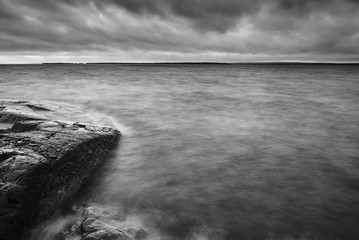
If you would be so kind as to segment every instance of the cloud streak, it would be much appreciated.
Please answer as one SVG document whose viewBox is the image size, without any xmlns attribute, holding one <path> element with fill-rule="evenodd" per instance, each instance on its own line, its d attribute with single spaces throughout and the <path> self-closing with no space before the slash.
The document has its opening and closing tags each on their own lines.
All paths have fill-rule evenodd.
<svg viewBox="0 0 359 240">
<path fill-rule="evenodd" d="M 217 57 L 216 61 L 270 60 L 268 56 L 275 60 L 300 60 L 359 61 L 359 21 L 359 1 L 351 0 L 241 0 L 182 0 L 105 0 L 101 1 L 89 0 L 60 0 L 56 1 L 44 0 L 0 0 L 0 51 L 3 56 L 0 60 L 18 55 L 18 59 L 25 55 L 39 56 L 43 60 L 46 56 L 66 53 L 67 58 L 76 60 L 80 53 L 96 61 L 114 61 L 113 53 L 118 52 L 118 61 L 137 60 L 141 61 L 141 52 L 143 61 L 158 61 L 170 59 L 182 61 L 187 58 L 203 61 Z"/>
</svg>

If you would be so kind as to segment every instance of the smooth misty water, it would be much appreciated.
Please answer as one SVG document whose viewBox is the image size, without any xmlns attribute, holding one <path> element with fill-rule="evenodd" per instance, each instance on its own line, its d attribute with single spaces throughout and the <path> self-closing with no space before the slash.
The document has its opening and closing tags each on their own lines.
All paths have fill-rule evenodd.
<svg viewBox="0 0 359 240">
<path fill-rule="evenodd" d="M 262 239 L 298 237 L 311 233 L 321 240 L 339 239 L 346 240 L 359 240 L 359 68 L 355 66 L 276 66 L 254 65 L 224 66 L 209 65 L 56 65 L 12 66 L 0 66 L 0 98 L 59 101 L 78 105 L 87 110 L 96 111 L 111 116 L 119 122 L 124 135 L 118 153 L 96 175 L 84 192 L 82 201 L 117 207 L 130 219 L 140 222 L 150 233 L 151 239 Z"/>
</svg>

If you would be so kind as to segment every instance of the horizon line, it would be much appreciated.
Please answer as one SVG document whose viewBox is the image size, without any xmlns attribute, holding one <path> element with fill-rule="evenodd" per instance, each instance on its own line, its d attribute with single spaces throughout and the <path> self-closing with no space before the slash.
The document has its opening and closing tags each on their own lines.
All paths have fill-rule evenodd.
<svg viewBox="0 0 359 240">
<path fill-rule="evenodd" d="M 0 63 L 0 65 L 49 65 L 54 64 L 52 65 L 70 64 L 77 65 L 75 64 L 83 65 L 90 64 L 88 65 L 95 64 L 116 64 L 120 65 L 131 64 L 135 65 L 158 64 L 163 64 L 167 65 L 176 64 L 183 64 L 214 65 L 246 65 L 244 64 L 251 65 L 261 64 L 276 65 L 274 64 L 283 65 L 291 65 L 289 64 L 298 65 L 337 65 L 358 65 L 359 62 L 331 62 L 309 61 L 259 61 L 237 62 L 224 62 L 190 61 L 166 62 L 158 61 L 160 62 L 53 62 L 31 63 Z"/>
</svg>

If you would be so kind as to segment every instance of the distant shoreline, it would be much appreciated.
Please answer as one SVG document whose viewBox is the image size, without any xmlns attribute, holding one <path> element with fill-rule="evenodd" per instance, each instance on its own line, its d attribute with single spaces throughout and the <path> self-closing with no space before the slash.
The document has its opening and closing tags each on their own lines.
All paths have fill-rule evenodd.
<svg viewBox="0 0 359 240">
<path fill-rule="evenodd" d="M 93 63 L 84 63 L 87 64 L 108 64 L 129 65 L 127 64 L 134 65 L 359 65 L 359 61 L 358 63 L 336 63 L 328 62 L 330 63 L 312 62 L 314 63 L 306 62 L 238 62 L 234 63 L 218 62 L 164 62 L 142 63 L 127 63 L 105 62 L 95 62 Z"/>
<path fill-rule="evenodd" d="M 49 62 L 47 63 L 28 63 L 10 64 L 12 63 L 6 64 L 0 64 L 0 66 L 5 65 L 141 65 L 154 66 L 159 65 L 163 66 L 168 65 L 229 65 L 233 66 L 238 65 L 238 66 L 243 65 L 266 65 L 270 66 L 279 65 L 299 65 L 297 66 L 304 65 L 349 65 L 354 66 L 359 65 L 359 62 L 236 62 L 232 63 L 224 62 L 146 62 L 142 63 L 130 62 L 94 62 L 82 63 L 60 62 Z"/>
</svg>

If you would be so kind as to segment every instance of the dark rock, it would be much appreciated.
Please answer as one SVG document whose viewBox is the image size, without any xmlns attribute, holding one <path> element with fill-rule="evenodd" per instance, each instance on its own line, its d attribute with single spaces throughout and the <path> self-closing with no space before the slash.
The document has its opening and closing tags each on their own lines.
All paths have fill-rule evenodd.
<svg viewBox="0 0 359 240">
<path fill-rule="evenodd" d="M 41 111 L 51 111 L 51 109 L 47 107 L 44 106 L 46 105 L 39 103 L 26 103 L 26 105 L 30 108 L 34 110 Z"/>
<path fill-rule="evenodd" d="M 70 224 L 66 226 L 65 227 L 63 230 L 55 235 L 54 240 L 80 240 L 82 239 L 81 228 L 81 223 L 76 223 L 74 224 Z"/>
<path fill-rule="evenodd" d="M 20 132 L 31 131 L 36 130 L 37 126 L 42 122 L 36 121 L 18 121 L 20 122 L 15 122 L 11 129 L 14 132 Z"/>
<path fill-rule="evenodd" d="M 114 227 L 107 224 L 99 220 L 92 218 L 87 218 L 82 222 L 81 227 L 83 238 L 83 240 L 126 240 L 128 239 L 126 235 L 123 231 L 119 230 Z"/>
<path fill-rule="evenodd" d="M 70 220 L 65 226 L 62 231 L 57 234 L 55 240 L 70 240 L 77 239 L 78 235 L 83 240 L 120 240 L 124 239 L 129 240 L 145 240 L 148 235 L 142 228 L 134 227 L 119 228 L 110 224 L 122 225 L 120 219 L 124 219 L 124 216 L 120 217 L 121 214 L 114 208 L 110 206 L 103 206 L 90 204 L 74 205 L 72 208 L 77 219 L 83 219 L 80 221 L 75 222 Z M 113 211 L 109 212 L 110 208 Z"/>
<path fill-rule="evenodd" d="M 20 239 L 27 230 L 52 214 L 57 209 L 67 203 L 87 178 L 92 170 L 101 162 L 118 143 L 120 136 L 120 132 L 112 128 L 82 123 L 73 123 L 58 121 L 50 121 L 47 116 L 35 111 L 49 111 L 46 107 L 41 105 L 29 108 L 29 101 L 0 101 L 0 121 L 14 122 L 13 128 L 5 130 L 0 130 L 0 235 L 3 240 L 10 240 Z"/>
<path fill-rule="evenodd" d="M 67 226 L 63 231 L 56 235 L 55 240 L 70 240 L 74 239 L 91 240 L 143 240 L 147 238 L 147 233 L 143 229 L 139 228 L 127 228 L 122 230 L 117 228 L 97 219 L 93 218 L 85 218 L 80 225 L 76 224 L 71 225 Z"/>
</svg>

